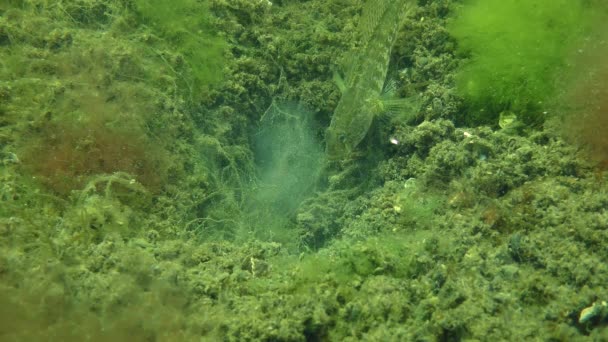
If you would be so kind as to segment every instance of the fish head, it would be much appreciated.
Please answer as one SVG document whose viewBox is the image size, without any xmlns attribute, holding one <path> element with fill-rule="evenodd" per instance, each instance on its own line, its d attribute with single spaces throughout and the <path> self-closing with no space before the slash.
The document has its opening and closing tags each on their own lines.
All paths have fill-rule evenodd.
<svg viewBox="0 0 608 342">
<path fill-rule="evenodd" d="M 349 154 L 350 148 L 348 144 L 348 135 L 343 130 L 329 128 L 326 132 L 326 155 L 329 160 L 338 160 L 343 159 Z"/>
</svg>

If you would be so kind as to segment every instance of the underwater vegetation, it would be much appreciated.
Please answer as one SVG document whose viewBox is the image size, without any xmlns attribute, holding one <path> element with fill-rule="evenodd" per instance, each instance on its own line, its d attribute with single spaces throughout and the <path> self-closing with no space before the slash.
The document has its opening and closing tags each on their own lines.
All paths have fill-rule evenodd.
<svg viewBox="0 0 608 342">
<path fill-rule="evenodd" d="M 185 0 L 170 1 L 158 0 L 138 0 L 134 3 L 141 16 L 140 20 L 151 28 L 151 34 L 173 48 L 184 67 L 178 61 L 176 71 L 180 76 L 180 80 L 193 98 L 195 100 L 207 95 L 211 87 L 218 84 L 222 79 L 225 62 L 224 52 L 227 47 L 226 42 L 211 27 L 210 23 L 214 20 L 209 11 L 208 1 Z M 153 37 L 149 42 L 154 46 Z"/>
<path fill-rule="evenodd" d="M 456 90 L 465 98 L 465 109 L 459 117 L 460 121 L 470 124 L 497 124 L 500 112 L 513 113 L 519 120 L 529 127 L 542 123 L 547 117 L 542 113 L 548 110 L 547 103 L 556 94 L 557 78 L 567 65 L 567 58 L 594 25 L 598 18 L 597 13 L 602 7 L 599 3 L 579 1 L 559 0 L 532 0 L 528 1 L 510 0 L 465 0 L 463 6 L 457 10 L 447 28 L 457 41 L 459 53 L 469 57 L 456 76 Z"/>
<path fill-rule="evenodd" d="M 120 114 L 122 110 L 115 105 L 104 103 L 103 99 L 83 94 L 78 97 L 77 102 L 78 112 L 53 118 L 51 113 L 39 123 L 40 127 L 32 129 L 31 138 L 21 142 L 23 146 L 20 155 L 22 155 L 23 169 L 34 176 L 56 194 L 66 197 L 70 195 L 71 191 L 82 189 L 91 176 L 121 172 L 127 172 L 152 192 L 158 192 L 166 179 L 169 157 L 160 142 L 149 137 L 143 129 L 142 124 L 135 119 Z"/>
<path fill-rule="evenodd" d="M 580 44 L 579 48 L 572 55 L 570 59 L 570 66 L 561 82 L 563 86 L 556 104 L 556 112 L 560 113 L 558 127 L 569 140 L 583 147 L 593 161 L 598 162 L 601 169 L 605 170 L 608 166 L 608 65 L 606 58 L 608 51 L 608 26 L 604 21 L 586 41 Z"/>
<path fill-rule="evenodd" d="M 229 218 L 236 224 L 226 230 L 234 230 L 234 239 L 246 241 L 253 236 L 260 241 L 273 241 L 278 242 L 295 251 L 299 246 L 298 233 L 291 226 L 290 220 L 295 214 L 301 203 L 314 192 L 324 160 L 322 145 L 315 133 L 312 112 L 300 104 L 278 100 L 272 102 L 262 116 L 253 138 L 253 150 L 255 161 L 255 167 L 252 171 L 255 175 L 254 181 L 248 182 L 243 191 L 243 206 Z"/>
<path fill-rule="evenodd" d="M 12 0 L 0 2 L 0 340 L 13 341 L 561 341 L 608 341 L 608 228 L 608 183 L 606 179 L 606 24 L 585 20 L 564 50 L 541 39 L 554 38 L 587 17 L 587 10 L 605 8 L 604 0 L 558 1 L 560 9 L 545 1 L 497 1 L 259 0 Z M 376 119 L 375 114 L 414 94 L 421 104 L 413 118 Z M 497 41 L 487 41 L 489 52 L 508 51 L 512 58 L 486 60 L 479 24 L 486 22 L 490 36 L 521 46 L 528 59 L 520 59 L 513 46 L 501 50 Z M 327 161 L 327 128 L 337 134 L 338 160 Z M 491 83 L 468 94 L 462 80 Z M 333 84 L 332 69 L 338 64 L 346 80 Z M 538 40 L 554 58 L 532 48 L 528 40 Z M 540 125 L 536 115 L 546 109 L 553 120 Z M 524 120 L 526 132 L 503 128 Z M 413 4 L 405 14 L 393 10 L 403 3 Z M 473 66 L 481 61 L 506 73 Z M 364 157 L 348 159 L 353 150 Z"/>
<path fill-rule="evenodd" d="M 127 173 L 155 194 L 166 184 L 168 168 L 176 166 L 167 151 L 171 142 L 170 137 L 189 124 L 181 120 L 169 120 L 170 115 L 181 115 L 185 99 L 208 97 L 210 89 L 222 79 L 224 42 L 209 28 L 210 18 L 206 4 L 196 1 L 160 2 L 141 2 L 132 7 L 119 3 L 76 4 L 68 1 L 51 4 L 26 1 L 8 5 L 1 30 L 5 54 L 2 71 L 3 79 L 12 82 L 3 85 L 3 106 L 8 122 L 17 121 L 21 137 L 15 139 L 15 149 L 21 160 L 20 168 L 55 193 L 65 198 L 74 190 L 81 190 L 91 177 L 118 172 Z M 112 34 L 91 38 L 79 31 L 80 27 L 98 29 L 102 27 Z M 22 32 L 30 26 L 44 28 L 48 33 L 42 37 L 27 35 Z M 41 12 L 40 20 L 27 17 L 16 8 Z M 58 24 L 67 18 L 67 24 L 60 26 L 45 17 L 58 18 Z M 199 103 L 187 102 L 192 108 Z M 140 37 L 136 44 L 130 39 Z"/>
<path fill-rule="evenodd" d="M 255 135 L 255 144 L 254 148 L 259 180 L 258 189 L 255 196 L 259 202 L 264 203 L 281 213 L 293 213 L 301 202 L 313 190 L 318 178 L 324 160 L 320 142 L 316 136 L 312 123 L 313 114 L 301 105 L 293 103 L 282 103 L 273 101 L 261 118 L 259 131 Z"/>
</svg>

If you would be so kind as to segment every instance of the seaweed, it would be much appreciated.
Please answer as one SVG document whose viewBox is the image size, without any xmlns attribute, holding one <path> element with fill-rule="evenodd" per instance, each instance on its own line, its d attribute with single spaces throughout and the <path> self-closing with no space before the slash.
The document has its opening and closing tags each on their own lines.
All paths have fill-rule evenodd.
<svg viewBox="0 0 608 342">
<path fill-rule="evenodd" d="M 578 42 L 585 37 L 596 18 L 597 6 L 587 6 L 581 1 L 558 0 L 509 1 L 495 0 L 484 1 L 468 0 L 456 13 L 448 28 L 459 44 L 459 53 L 470 58 L 462 66 L 456 77 L 456 88 L 466 102 L 466 109 L 458 120 L 471 125 L 480 124 L 497 125 L 500 112 L 511 111 L 529 127 L 541 125 L 545 118 L 542 113 L 548 110 L 547 102 L 555 95 L 557 76 L 567 67 L 566 58 L 575 48 Z"/>
<path fill-rule="evenodd" d="M 150 27 L 152 33 L 160 38 L 177 53 L 182 57 L 184 67 L 175 69 L 179 75 L 183 85 L 188 91 L 191 99 L 196 100 L 208 93 L 211 87 L 218 84 L 223 78 L 223 71 L 225 64 L 224 52 L 227 46 L 226 42 L 214 30 L 212 26 L 213 22 L 207 1 L 185 0 L 170 1 L 156 0 L 149 1 L 145 0 L 137 0 L 135 3 L 141 22 Z M 162 52 L 158 55 L 162 57 Z"/>
</svg>

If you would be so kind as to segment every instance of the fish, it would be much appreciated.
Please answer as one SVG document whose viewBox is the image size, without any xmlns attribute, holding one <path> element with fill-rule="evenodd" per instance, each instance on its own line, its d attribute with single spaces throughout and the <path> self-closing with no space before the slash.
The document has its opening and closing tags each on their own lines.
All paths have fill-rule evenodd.
<svg viewBox="0 0 608 342">
<path fill-rule="evenodd" d="M 411 106 L 411 101 L 391 98 L 385 88 L 385 84 L 393 45 L 402 22 L 414 7 L 414 1 L 408 0 L 368 0 L 364 6 L 360 22 L 358 26 L 360 45 L 348 54 L 352 57 L 348 63 L 348 68 L 344 80 L 338 75 L 334 73 L 334 79 L 342 94 L 326 132 L 326 154 L 329 160 L 344 160 L 350 157 L 367 134 L 372 124 L 374 117 L 384 112 L 390 107 Z"/>
</svg>

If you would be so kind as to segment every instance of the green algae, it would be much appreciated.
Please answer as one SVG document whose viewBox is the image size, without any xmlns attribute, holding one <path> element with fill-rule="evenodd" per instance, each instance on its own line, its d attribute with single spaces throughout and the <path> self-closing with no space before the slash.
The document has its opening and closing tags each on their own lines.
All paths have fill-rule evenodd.
<svg viewBox="0 0 608 342">
<path fill-rule="evenodd" d="M 150 42 L 152 47 L 156 48 L 157 43 L 153 41 L 156 37 L 162 41 L 159 45 L 163 47 L 170 46 L 174 52 L 178 54 L 175 58 L 183 59 L 184 68 L 177 67 L 173 70 L 179 75 L 180 84 L 189 91 L 190 95 L 197 99 L 209 92 L 211 87 L 219 83 L 223 77 L 225 42 L 213 29 L 211 23 L 213 19 L 209 12 L 209 4 L 205 1 L 182 0 L 169 2 L 161 0 L 157 1 L 135 1 L 136 7 L 141 17 L 140 19 L 150 30 L 151 37 Z"/>
<path fill-rule="evenodd" d="M 470 124 L 477 122 L 496 124 L 498 119 L 496 114 L 506 110 L 514 111 L 527 126 L 537 125 L 545 120 L 539 113 L 547 110 L 546 104 L 556 93 L 556 82 L 562 70 L 567 67 L 567 57 L 576 46 L 588 36 L 598 19 L 597 13 L 601 11 L 603 5 L 589 4 L 582 1 L 538 1 L 467 1 L 457 12 L 449 26 L 450 32 L 457 38 L 460 51 L 470 56 L 469 62 L 465 64 L 456 77 L 457 90 L 467 101 L 467 115 L 461 119 Z"/>
<path fill-rule="evenodd" d="M 339 66 L 353 43 L 362 1 L 209 1 L 201 19 L 229 42 L 223 77 L 201 97 L 192 96 L 183 78 L 189 76 L 176 42 L 166 42 L 121 1 L 13 1 L 0 4 L 0 301 L 0 340 L 109 340 L 149 341 L 204 340 L 246 341 L 399 340 L 606 340 L 605 313 L 579 321 L 581 312 L 606 299 L 606 176 L 550 128 L 533 130 L 524 136 L 483 126 L 461 127 L 452 122 L 462 101 L 450 88 L 458 65 L 445 22 L 452 9 L 451 1 L 422 2 L 398 36 L 392 57 L 401 94 L 419 91 L 423 106 L 412 122 L 379 123 L 368 150 L 379 155 L 317 171 L 324 132 L 340 96 L 331 79 L 332 63 Z M 95 169 L 61 195 L 25 169 L 22 145 L 40 140 L 46 127 L 61 119 L 86 128 L 86 117 L 106 112 L 116 113 L 101 126 L 118 127 L 146 138 L 130 142 L 152 144 L 166 152 L 166 176 L 155 190 L 137 178 L 133 168 Z M 274 102 L 306 117 L 307 125 L 283 125 L 280 117 L 264 115 Z M 261 135 L 272 155 L 255 153 L 255 140 Z M 95 146 L 84 136 L 74 149 Z M 251 196 L 261 185 L 277 191 Z M 284 103 L 300 103 L 309 110 L 299 111 Z M 283 165 L 282 172 L 273 173 L 275 164 Z"/>
</svg>

